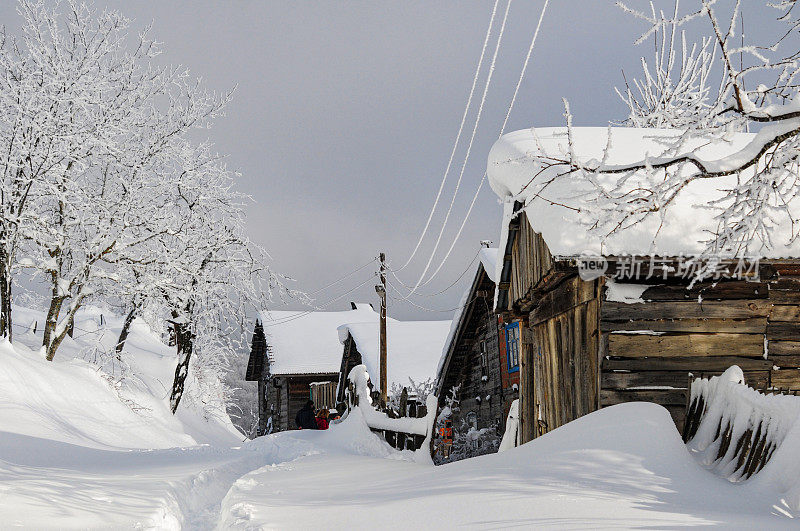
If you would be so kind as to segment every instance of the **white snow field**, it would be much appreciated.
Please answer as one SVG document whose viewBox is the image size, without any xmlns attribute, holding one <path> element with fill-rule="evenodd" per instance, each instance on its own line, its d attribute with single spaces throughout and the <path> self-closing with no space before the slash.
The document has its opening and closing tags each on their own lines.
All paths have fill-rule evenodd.
<svg viewBox="0 0 800 531">
<path fill-rule="evenodd" d="M 39 529 L 165 529 L 476 528 L 541 527 L 566 528 L 665 528 L 691 526 L 769 528 L 796 527 L 791 500 L 784 502 L 777 482 L 756 481 L 734 484 L 703 468 L 682 443 L 665 408 L 643 403 L 617 405 L 587 416 L 517 449 L 438 467 L 416 462 L 413 452 L 397 452 L 368 430 L 361 415 L 353 415 L 326 431 L 297 431 L 280 433 L 245 442 L 226 417 L 200 404 L 214 404 L 213 396 L 202 396 L 192 379 L 177 417 L 168 410 L 167 390 L 174 370 L 175 353 L 142 323 L 136 323 L 122 359 L 131 372 L 121 381 L 113 363 L 92 358 L 92 345 L 113 346 L 119 324 L 112 319 L 99 326 L 99 311 L 87 311 L 79 319 L 74 340 L 69 339 L 51 364 L 35 349 L 36 337 L 19 331 L 14 344 L 0 343 L 0 526 Z M 774 461 L 786 463 L 798 446 L 788 436 Z M 20 310 L 16 315 L 19 324 L 42 318 L 37 313 Z"/>
<path fill-rule="evenodd" d="M 388 454 L 384 458 L 362 455 L 374 450 L 357 438 L 353 448 L 343 444 L 335 429 L 331 432 L 289 432 L 271 437 L 284 450 L 308 444 L 304 457 L 255 470 L 237 481 L 223 502 L 221 528 L 430 529 L 463 527 L 481 529 L 544 527 L 564 529 L 612 528 L 657 529 L 691 526 L 722 526 L 726 528 L 796 528 L 798 523 L 784 513 L 778 493 L 744 484 L 733 484 L 703 469 L 691 456 L 679 436 L 666 409 L 649 403 L 629 403 L 608 408 L 584 417 L 516 449 L 435 467 L 398 460 L 399 454 Z M 345 429 L 352 436 L 353 426 Z"/>
</svg>

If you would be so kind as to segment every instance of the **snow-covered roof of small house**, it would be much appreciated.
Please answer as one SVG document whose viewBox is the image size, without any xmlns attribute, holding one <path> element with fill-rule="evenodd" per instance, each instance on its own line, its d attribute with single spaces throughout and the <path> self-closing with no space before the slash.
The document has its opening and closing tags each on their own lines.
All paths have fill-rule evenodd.
<svg viewBox="0 0 800 531">
<path fill-rule="evenodd" d="M 489 153 L 487 171 L 491 187 L 505 203 L 500 248 L 505 248 L 508 224 L 513 214 L 514 201 L 523 201 L 528 221 L 535 232 L 541 233 L 552 254 L 556 256 L 574 256 L 585 252 L 607 255 L 629 254 L 674 256 L 700 254 L 704 249 L 704 243 L 717 228 L 717 211 L 702 207 L 723 196 L 724 190 L 736 184 L 737 175 L 698 179 L 681 189 L 673 204 L 664 212 L 663 219 L 657 214 L 604 238 L 588 232 L 581 208 L 598 195 L 586 178 L 575 173 L 554 179 L 555 174 L 565 171 L 565 165 L 547 167 L 542 158 L 567 159 L 570 147 L 566 127 L 526 129 L 505 134 L 494 145 Z M 605 166 L 631 164 L 646 159 L 666 155 L 667 141 L 681 134 L 675 130 L 630 128 L 577 127 L 572 129 L 572 151 L 578 163 L 590 165 L 602 160 Z M 688 152 L 716 167 L 722 167 L 720 160 L 738 152 L 749 153 L 759 141 L 756 134 L 732 133 L 723 140 L 693 139 L 682 146 L 682 153 Z M 800 256 L 800 240 L 791 243 L 792 227 L 788 220 L 776 216 L 771 248 L 764 247 L 749 252 L 768 258 Z M 637 172 L 626 182 L 625 187 L 648 186 L 642 171 Z M 619 174 L 598 175 L 598 179 L 607 189 L 620 178 Z M 607 158 L 603 159 L 607 147 Z"/>
<path fill-rule="evenodd" d="M 454 314 L 448 334 L 440 354 L 436 370 L 436 375 L 437 381 L 441 376 L 451 344 L 454 340 L 466 308 L 470 302 L 470 296 L 478 279 L 474 279 L 466 289 Z M 477 268 L 475 278 L 482 268 L 491 281 L 496 284 L 497 280 L 496 269 L 497 259 L 499 252 L 497 248 L 485 248 L 480 250 L 480 263 Z"/>
<path fill-rule="evenodd" d="M 450 320 L 444 321 L 387 321 L 387 352 L 388 364 L 387 382 L 390 389 L 393 383 L 408 387 L 410 378 L 419 383 L 435 376 L 436 365 L 451 324 Z M 339 338 L 341 343 L 346 342 L 349 333 L 353 339 L 376 389 L 379 389 L 379 327 L 374 323 L 353 323 L 344 325 L 339 328 Z"/>
<path fill-rule="evenodd" d="M 364 322 L 377 329 L 378 315 L 369 304 L 356 304 L 356 309 L 345 311 L 313 311 L 306 313 L 294 311 L 261 311 L 266 341 L 269 349 L 270 373 L 276 375 L 301 374 L 334 374 L 339 372 L 342 358 L 342 350 L 337 329 L 341 324 L 356 322 Z"/>
</svg>

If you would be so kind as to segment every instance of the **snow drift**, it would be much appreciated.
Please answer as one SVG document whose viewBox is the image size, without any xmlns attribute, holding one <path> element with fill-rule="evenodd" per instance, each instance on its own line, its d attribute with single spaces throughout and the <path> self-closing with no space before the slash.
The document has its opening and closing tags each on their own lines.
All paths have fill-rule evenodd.
<svg viewBox="0 0 800 531">
<path fill-rule="evenodd" d="M 15 308 L 16 321 L 32 323 L 28 330 L 17 332 L 14 345 L 6 341 L 0 343 L 0 431 L 64 442 L 87 447 L 111 449 L 160 448 L 195 445 L 201 443 L 234 444 L 243 438 L 231 423 L 218 396 L 202 396 L 197 380 L 189 376 L 186 399 L 174 416 L 169 409 L 168 396 L 177 361 L 175 349 L 164 344 L 144 322 L 136 320 L 119 360 L 112 354 L 121 324 L 120 319 L 101 315 L 100 309 L 90 308 L 78 315 L 74 338 L 67 337 L 53 362 L 48 362 L 39 348 L 41 327 L 33 334 L 33 322 L 43 323 L 44 314 L 24 308 Z"/>
<path fill-rule="evenodd" d="M 286 432 L 252 444 L 294 448 L 301 444 L 311 445 L 299 456 L 258 469 L 237 481 L 223 502 L 220 529 L 289 528 L 372 529 L 377 521 L 386 529 L 544 527 L 573 528 L 665 528 L 693 525 L 745 528 L 791 528 L 795 524 L 778 510 L 775 490 L 747 484 L 733 484 L 705 470 L 693 458 L 681 440 L 666 409 L 650 403 L 630 403 L 607 408 L 581 418 L 518 448 L 436 467 L 404 462 L 391 452 L 381 458 L 371 451 L 357 452 L 336 430 L 356 430 L 358 425 L 338 426 L 327 432 Z M 348 441 L 354 434 L 346 431 Z"/>
</svg>

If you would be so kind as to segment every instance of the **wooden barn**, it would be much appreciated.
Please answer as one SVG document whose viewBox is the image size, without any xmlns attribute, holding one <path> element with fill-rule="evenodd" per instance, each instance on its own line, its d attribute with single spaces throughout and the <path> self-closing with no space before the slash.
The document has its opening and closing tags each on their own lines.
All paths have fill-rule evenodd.
<svg viewBox="0 0 800 531">
<path fill-rule="evenodd" d="M 418 398 L 414 393 L 414 386 L 425 385 L 430 387 L 435 377 L 436 367 L 451 325 L 451 321 L 399 321 L 389 318 L 387 322 L 387 394 L 391 396 L 400 394 L 403 388 L 407 388 L 411 399 Z M 379 326 L 373 322 L 353 322 L 339 326 L 340 351 L 341 355 L 338 376 L 338 389 L 337 402 L 343 405 L 346 400 L 345 393 L 347 377 L 354 366 L 364 364 L 370 376 L 371 392 L 377 397 L 380 393 L 379 370 Z M 418 400 L 420 406 L 425 403 Z"/>
<path fill-rule="evenodd" d="M 369 304 L 351 304 L 351 310 L 336 312 L 317 312 L 265 311 L 261 313 L 261 321 L 257 322 L 247 369 L 246 381 L 258 381 L 259 434 L 295 429 L 294 418 L 299 410 L 308 399 L 314 400 L 316 408 L 335 408 L 335 393 L 341 362 L 342 350 L 337 329 L 343 324 L 351 322 L 369 322 L 377 329 L 378 315 Z"/>
<path fill-rule="evenodd" d="M 521 442 L 525 442 L 599 408 L 630 401 L 649 401 L 666 406 L 681 431 L 686 413 L 689 375 L 710 377 L 735 364 L 744 370 L 748 384 L 758 388 L 800 389 L 800 250 L 781 226 L 773 246 L 747 258 L 716 262 L 710 280 L 695 282 L 698 267 L 710 264 L 689 258 L 702 251 L 701 243 L 714 228 L 713 211 L 697 208 L 718 196 L 726 181 L 702 182 L 699 190 L 687 189 L 662 219 L 634 224 L 599 243 L 580 222 L 581 181 L 567 178 L 559 184 L 537 160 L 538 156 L 561 157 L 569 148 L 579 157 L 602 159 L 605 146 L 615 146 L 608 158 L 614 163 L 632 162 L 660 148 L 652 137 L 670 133 L 633 129 L 611 129 L 612 141 L 606 128 L 575 128 L 570 147 L 564 129 L 523 130 L 503 136 L 491 150 L 488 171 L 492 187 L 505 201 L 501 243 L 502 262 L 495 307 L 506 322 L 518 323 L 521 333 L 520 366 L 520 412 Z M 729 150 L 733 147 L 712 145 L 709 149 Z M 746 134 L 734 140 L 746 144 Z"/>
<path fill-rule="evenodd" d="M 439 427 L 440 435 L 435 458 L 439 462 L 496 451 L 505 428 L 505 423 L 511 403 L 517 396 L 519 377 L 519 353 L 518 323 L 510 323 L 507 330 L 502 318 L 493 311 L 497 248 L 485 248 L 480 251 L 480 260 L 473 281 L 462 299 L 462 307 L 456 314 L 437 369 L 436 389 L 440 411 L 446 406 L 449 397 L 458 400 L 458 409 L 446 419 L 442 418 L 440 423 L 450 423 Z M 482 437 L 472 439 L 453 437 L 453 433 L 468 430 L 486 430 Z M 459 445 L 475 446 L 461 449 Z"/>
</svg>

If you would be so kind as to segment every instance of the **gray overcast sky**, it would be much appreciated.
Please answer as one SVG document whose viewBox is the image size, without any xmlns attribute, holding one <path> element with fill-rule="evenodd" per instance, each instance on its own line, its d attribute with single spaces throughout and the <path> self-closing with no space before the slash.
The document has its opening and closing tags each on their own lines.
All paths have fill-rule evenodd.
<svg viewBox="0 0 800 531">
<path fill-rule="evenodd" d="M 132 18 L 137 29 L 153 22 L 153 34 L 163 45 L 166 61 L 184 64 L 216 91 L 238 87 L 226 115 L 210 133 L 220 152 L 228 154 L 230 166 L 242 172 L 240 187 L 256 200 L 249 210 L 250 235 L 273 254 L 275 269 L 297 279 L 296 287 L 310 292 L 342 276 L 384 249 L 396 267 L 408 258 L 431 207 L 461 119 L 491 11 L 492 1 L 227 2 L 95 1 L 98 7 L 109 6 Z M 638 59 L 651 49 L 631 45 L 644 25 L 619 11 L 612 0 L 554 1 L 550 3 L 525 81 L 507 129 L 564 124 L 562 97 L 569 99 L 576 125 L 604 125 L 625 115 L 612 89 L 621 82 L 621 71 L 638 72 Z M 448 248 L 484 171 L 487 153 L 498 133 L 542 6 L 542 1 L 514 1 L 480 128 L 443 243 Z M 466 267 L 482 239 L 498 240 L 500 205 L 487 185 L 453 254 L 435 281 L 420 291 L 431 293 L 450 285 Z M 417 304 L 434 309 L 455 308 L 471 273 L 441 296 L 413 298 Z M 403 319 L 448 319 L 452 312 L 427 312 L 405 303 L 390 303 L 390 315 Z M 363 282 L 373 270 L 368 268 L 316 296 L 321 304 Z M 429 238 L 412 264 L 399 274 L 405 283 L 414 283 L 427 260 L 435 238 Z M 340 310 L 351 300 L 377 302 L 372 281 L 329 307 Z M 13 1 L 0 6 L 0 20 L 13 32 L 18 22 Z M 443 197 L 448 204 L 458 171 L 452 172 Z M 432 225 L 437 234 L 445 211 L 441 208 Z M 463 145 L 455 160 L 463 160 Z"/>
</svg>

